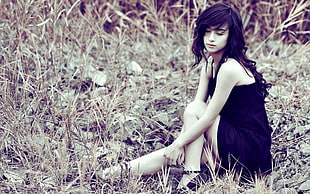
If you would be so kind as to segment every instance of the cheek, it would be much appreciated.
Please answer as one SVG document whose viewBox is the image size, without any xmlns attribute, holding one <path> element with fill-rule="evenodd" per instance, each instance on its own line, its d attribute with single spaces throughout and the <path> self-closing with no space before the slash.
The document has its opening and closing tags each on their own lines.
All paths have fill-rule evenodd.
<svg viewBox="0 0 310 194">
<path fill-rule="evenodd" d="M 230 34 L 227 34 L 226 39 L 226 45 L 228 43 L 229 35 Z"/>
<path fill-rule="evenodd" d="M 222 43 L 224 43 L 222 44 L 226 46 L 228 42 L 228 36 L 224 37 L 223 37 Z"/>
</svg>

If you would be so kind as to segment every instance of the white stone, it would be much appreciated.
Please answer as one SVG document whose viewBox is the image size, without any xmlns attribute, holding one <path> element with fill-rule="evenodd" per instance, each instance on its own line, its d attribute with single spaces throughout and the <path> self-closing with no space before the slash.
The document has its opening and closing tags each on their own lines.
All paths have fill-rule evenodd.
<svg viewBox="0 0 310 194">
<path fill-rule="evenodd" d="M 101 71 L 95 71 L 90 74 L 92 74 L 91 77 L 92 81 L 98 85 L 100 86 L 104 86 L 107 83 L 108 77 L 105 72 Z"/>
<path fill-rule="evenodd" d="M 104 96 L 107 92 L 107 88 L 103 87 L 98 87 L 100 88 L 96 88 L 91 94 L 93 98 L 104 97 Z"/>
<path fill-rule="evenodd" d="M 293 188 L 284 188 L 280 189 L 280 190 L 275 193 L 277 194 L 295 194 L 298 192 Z"/>
<path fill-rule="evenodd" d="M 303 192 L 306 191 L 310 191 L 310 180 L 307 180 L 307 181 L 301 184 L 298 190 Z"/>
<path fill-rule="evenodd" d="M 306 125 L 304 126 L 300 126 L 295 128 L 294 131 L 294 135 L 300 134 L 299 135 L 305 134 L 308 130 L 309 132 L 310 129 L 310 125 Z"/>
<path fill-rule="evenodd" d="M 131 61 L 128 65 L 127 69 L 127 73 L 130 74 L 141 74 L 143 69 L 141 67 L 136 61 Z"/>
<path fill-rule="evenodd" d="M 163 113 L 160 113 L 154 116 L 153 119 L 157 120 L 155 121 L 160 121 L 161 122 L 167 126 L 169 126 L 169 122 L 168 115 L 166 112 L 161 112 Z"/>
<path fill-rule="evenodd" d="M 306 143 L 304 143 L 300 145 L 300 151 L 303 155 L 308 156 L 310 155 L 310 145 Z"/>
</svg>

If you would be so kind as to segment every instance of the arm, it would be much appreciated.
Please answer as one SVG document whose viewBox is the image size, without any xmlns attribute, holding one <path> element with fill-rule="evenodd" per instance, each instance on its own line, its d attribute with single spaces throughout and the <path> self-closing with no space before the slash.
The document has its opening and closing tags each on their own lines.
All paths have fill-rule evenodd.
<svg viewBox="0 0 310 194">
<path fill-rule="evenodd" d="M 195 100 L 197 100 L 201 101 L 206 102 L 206 101 L 208 97 L 208 88 L 209 80 L 212 75 L 211 68 L 211 62 L 213 61 L 208 60 L 207 64 L 203 65 L 203 67 L 201 69 L 199 83 L 197 91 L 195 98 Z"/>
<path fill-rule="evenodd" d="M 236 68 L 236 65 L 240 66 L 237 62 L 237 64 L 233 61 L 228 61 L 222 65 L 218 74 L 217 83 L 214 94 L 203 116 L 193 125 L 191 129 L 181 134 L 175 141 L 172 145 L 172 147 L 181 147 L 191 142 L 203 134 L 207 130 L 211 127 L 216 118 L 219 114 L 227 100 L 232 89 L 238 82 L 240 73 L 240 68 Z"/>
</svg>

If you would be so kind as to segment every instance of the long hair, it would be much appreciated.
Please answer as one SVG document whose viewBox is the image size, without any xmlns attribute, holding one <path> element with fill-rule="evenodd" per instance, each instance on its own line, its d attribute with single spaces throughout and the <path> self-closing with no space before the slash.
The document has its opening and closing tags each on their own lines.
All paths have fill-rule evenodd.
<svg viewBox="0 0 310 194">
<path fill-rule="evenodd" d="M 223 25 L 227 24 L 229 29 L 229 34 L 227 44 L 224 50 L 223 56 L 219 64 L 224 63 L 227 58 L 232 58 L 236 60 L 245 68 L 249 69 L 253 75 L 257 83 L 258 92 L 265 98 L 269 95 L 267 89 L 271 87 L 271 84 L 267 83 L 260 72 L 257 71 L 256 66 L 256 62 L 249 59 L 246 55 L 246 51 L 244 33 L 242 21 L 239 11 L 227 5 L 223 4 L 215 4 L 202 12 L 198 17 L 196 21 L 196 26 L 194 30 L 194 38 L 192 47 L 192 51 L 195 57 L 195 60 L 193 66 L 197 66 L 203 58 L 206 60 L 205 50 L 206 51 L 203 39 L 207 28 L 212 27 L 219 27 Z"/>
</svg>

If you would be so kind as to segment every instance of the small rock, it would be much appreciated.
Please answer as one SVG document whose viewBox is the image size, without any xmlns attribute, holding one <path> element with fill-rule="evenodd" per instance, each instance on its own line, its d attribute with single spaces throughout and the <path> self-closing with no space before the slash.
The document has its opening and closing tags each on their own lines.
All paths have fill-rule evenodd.
<svg viewBox="0 0 310 194">
<path fill-rule="evenodd" d="M 91 91 L 91 96 L 94 98 L 98 97 L 102 97 L 105 96 L 106 92 L 107 94 L 108 89 L 104 87 L 100 87 L 96 88 L 92 93 Z"/>
<path fill-rule="evenodd" d="M 295 128 L 294 131 L 294 135 L 302 135 L 306 133 L 306 132 L 310 130 L 310 125 L 306 125 L 304 126 L 300 126 Z"/>
<path fill-rule="evenodd" d="M 140 74 L 142 73 L 142 69 L 140 65 L 135 61 L 132 61 L 128 64 L 127 69 L 127 74 Z"/>
<path fill-rule="evenodd" d="M 120 115 L 115 118 L 117 118 L 119 123 L 123 126 L 123 128 L 127 134 L 118 134 L 121 136 L 118 138 L 122 139 L 126 139 L 128 135 L 133 135 L 133 134 L 136 130 L 141 128 L 143 124 L 141 120 L 136 117 L 127 115 Z"/>
<path fill-rule="evenodd" d="M 301 183 L 306 181 L 309 177 L 300 175 L 296 182 Z M 310 169 L 308 170 L 306 171 L 308 172 Z"/>
<path fill-rule="evenodd" d="M 145 113 L 145 109 L 148 105 L 148 102 L 144 100 L 137 100 L 136 99 L 135 104 L 132 109 L 132 110 L 135 114 L 142 115 L 143 115 L 144 111 Z"/>
<path fill-rule="evenodd" d="M 310 145 L 306 143 L 304 143 L 300 145 L 300 151 L 303 156 L 309 156 L 310 154 Z"/>
<path fill-rule="evenodd" d="M 67 103 L 74 100 L 76 95 L 74 90 L 65 90 L 60 93 L 62 93 L 61 98 L 61 102 L 62 106 L 67 106 Z"/>
<path fill-rule="evenodd" d="M 281 173 L 278 171 L 273 171 L 270 176 L 271 176 L 273 180 L 277 180 L 280 179 Z"/>
<path fill-rule="evenodd" d="M 297 181 L 291 178 L 285 178 L 278 180 L 275 184 L 277 189 L 278 188 L 282 188 L 284 186 L 288 187 L 293 184 L 295 183 L 293 182 Z"/>
<path fill-rule="evenodd" d="M 280 190 L 275 193 L 277 194 L 295 194 L 298 192 L 293 188 L 284 188 L 280 189 Z"/>
<path fill-rule="evenodd" d="M 293 140 L 295 138 L 291 135 L 288 135 L 286 138 L 288 141 Z"/>
<path fill-rule="evenodd" d="M 249 188 L 251 189 L 247 189 L 247 190 L 242 193 L 244 194 L 253 194 L 257 193 L 255 188 Z"/>
<path fill-rule="evenodd" d="M 302 183 L 298 189 L 300 192 L 310 191 L 310 180 L 305 181 L 307 182 Z"/>
<path fill-rule="evenodd" d="M 93 82 L 100 86 L 104 86 L 107 83 L 108 77 L 105 72 L 101 71 L 96 71 L 92 72 L 91 78 Z"/>
<path fill-rule="evenodd" d="M 169 126 L 169 121 L 168 114 L 166 113 L 162 113 L 164 112 L 160 113 L 154 116 L 153 119 L 157 121 L 159 121 L 164 124 L 164 125 Z"/>
</svg>

